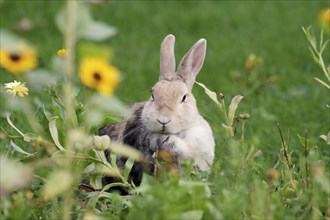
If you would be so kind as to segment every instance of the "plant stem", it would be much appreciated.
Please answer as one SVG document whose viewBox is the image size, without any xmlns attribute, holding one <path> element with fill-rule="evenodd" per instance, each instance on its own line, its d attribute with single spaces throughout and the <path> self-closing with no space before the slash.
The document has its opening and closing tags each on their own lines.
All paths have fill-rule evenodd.
<svg viewBox="0 0 330 220">
<path fill-rule="evenodd" d="M 309 187 L 308 175 L 308 171 L 307 156 L 308 156 L 307 153 L 308 153 L 307 150 L 307 132 L 305 129 L 305 138 L 304 155 L 305 159 L 304 157 L 305 166 L 306 180 L 306 185 L 308 189 Z"/>
<path fill-rule="evenodd" d="M 64 84 L 64 91 L 65 113 L 66 125 L 67 133 L 72 127 L 72 117 L 74 114 L 74 109 L 72 95 L 72 82 L 74 63 L 74 45 L 75 41 L 74 32 L 74 20 L 75 14 L 74 16 L 75 11 L 74 7 L 75 1 L 73 1 L 67 0 L 67 29 L 66 33 L 65 40 L 66 47 L 70 54 L 66 58 L 65 67 L 66 73 L 66 78 Z M 68 134 L 67 137 L 67 143 L 69 143 L 69 139 L 70 139 Z M 67 148 L 69 147 L 68 145 Z"/>
<path fill-rule="evenodd" d="M 279 131 L 282 143 L 283 152 L 287 163 L 289 169 L 293 168 L 292 167 L 291 163 L 290 163 L 287 151 L 286 146 L 282 133 L 279 123 L 277 124 Z"/>
<path fill-rule="evenodd" d="M 222 109 L 224 116 L 226 124 L 228 125 L 229 123 L 228 115 L 226 110 L 225 101 L 224 102 L 225 96 L 224 98 L 223 94 L 220 94 L 220 102 L 222 105 Z"/>
<path fill-rule="evenodd" d="M 329 82 L 330 82 L 330 74 L 328 73 L 323 60 L 322 55 L 323 54 L 318 53 L 320 64 L 320 66 L 326 77 Z"/>
<path fill-rule="evenodd" d="M 65 38 L 65 44 L 66 48 L 69 52 L 69 56 L 66 57 L 65 68 L 66 72 L 65 73 L 66 78 L 64 83 L 63 94 L 64 92 L 65 112 L 65 120 L 66 138 L 65 142 L 66 154 L 66 162 L 65 167 L 67 171 L 72 172 L 72 159 L 70 153 L 73 147 L 73 144 L 71 139 L 71 135 L 69 135 L 70 131 L 73 127 L 72 121 L 74 113 L 74 109 L 72 97 L 72 81 L 74 65 L 74 53 L 75 35 L 74 31 L 75 31 L 75 4 L 78 4 L 74 1 L 68 0 L 66 2 L 66 8 L 67 28 Z M 63 211 L 63 219 L 68 220 L 66 219 L 71 219 L 71 211 L 73 203 L 73 192 L 70 190 L 64 194 Z"/>
</svg>

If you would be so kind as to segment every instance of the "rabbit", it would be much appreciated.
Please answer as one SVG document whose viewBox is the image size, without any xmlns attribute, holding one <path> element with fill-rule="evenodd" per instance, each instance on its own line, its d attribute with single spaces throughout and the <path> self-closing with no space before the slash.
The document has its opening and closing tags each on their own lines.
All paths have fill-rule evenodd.
<svg viewBox="0 0 330 220">
<path fill-rule="evenodd" d="M 167 151 L 179 160 L 192 160 L 195 166 L 204 171 L 209 171 L 214 159 L 214 147 L 215 145 L 212 131 L 209 125 L 198 112 L 195 99 L 191 92 L 195 79 L 203 64 L 206 52 L 206 39 L 201 39 L 194 44 L 189 51 L 185 54 L 176 70 L 174 50 L 175 37 L 171 34 L 165 37 L 161 45 L 160 54 L 160 74 L 159 81 L 151 88 L 151 96 L 148 101 L 134 104 L 129 107 L 134 115 L 133 119 L 128 119 L 118 123 L 105 125 L 99 129 L 99 135 L 108 135 L 112 141 L 115 141 L 130 145 L 142 152 L 146 159 L 145 163 L 136 161 L 129 176 L 129 181 L 133 181 L 134 185 L 140 185 L 143 171 L 152 172 L 154 168 L 153 161 L 155 153 L 159 150 L 163 150 Z M 123 157 L 117 157 L 117 166 L 123 168 L 127 159 Z M 112 177 L 104 177 L 103 182 L 106 184 L 114 180 Z M 107 150 L 106 154 L 108 157 L 109 153 Z"/>
</svg>

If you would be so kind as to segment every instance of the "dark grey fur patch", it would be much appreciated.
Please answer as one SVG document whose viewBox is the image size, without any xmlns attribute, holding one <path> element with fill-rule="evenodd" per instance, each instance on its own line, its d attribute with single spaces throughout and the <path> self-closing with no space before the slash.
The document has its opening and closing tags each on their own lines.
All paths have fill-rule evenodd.
<svg viewBox="0 0 330 220">
<path fill-rule="evenodd" d="M 109 136 L 111 140 L 117 140 L 117 142 L 120 138 L 123 128 L 126 124 L 126 122 L 119 122 L 121 123 L 108 124 L 102 127 L 98 130 L 98 135 L 102 136 L 103 135 L 107 135 Z"/>
<path fill-rule="evenodd" d="M 149 145 L 151 140 L 149 140 L 150 136 L 149 132 L 146 128 L 142 122 L 141 117 L 142 112 L 144 105 L 136 107 L 135 116 L 134 120 L 131 120 L 127 122 L 125 130 L 123 136 L 123 143 L 130 145 L 142 152 L 145 157 L 145 161 L 141 162 L 136 162 L 133 166 L 129 177 L 129 181 L 133 181 L 135 185 L 140 185 L 142 177 L 143 171 L 147 172 L 152 173 L 154 168 L 152 158 L 152 154 L 154 153 Z M 127 158 L 122 158 L 126 162 Z M 123 160 L 118 162 L 124 162 Z"/>
<path fill-rule="evenodd" d="M 130 107 L 134 114 L 133 118 L 123 122 L 113 124 L 109 124 L 104 126 L 99 129 L 99 135 L 107 135 L 114 141 L 120 142 L 131 146 L 137 149 L 142 152 L 145 157 L 145 161 L 141 162 L 135 162 L 130 173 L 128 181 L 132 181 L 136 185 L 140 185 L 142 177 L 144 171 L 151 173 L 153 172 L 154 168 L 152 156 L 154 152 L 150 149 L 155 149 L 158 147 L 150 147 L 150 133 L 143 124 L 141 118 L 142 111 L 145 103 L 138 103 L 131 106 Z M 119 168 L 123 169 L 128 158 L 120 156 L 117 156 L 116 164 Z M 103 185 L 105 185 L 120 180 L 116 178 L 105 176 L 102 180 Z M 108 150 L 105 153 L 110 163 L 110 153 Z M 124 189 L 117 189 L 122 192 L 125 193 Z"/>
</svg>

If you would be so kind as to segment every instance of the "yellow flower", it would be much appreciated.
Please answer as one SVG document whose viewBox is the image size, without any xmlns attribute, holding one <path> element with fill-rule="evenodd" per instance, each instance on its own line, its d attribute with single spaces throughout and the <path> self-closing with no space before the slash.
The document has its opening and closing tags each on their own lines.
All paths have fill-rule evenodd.
<svg viewBox="0 0 330 220">
<path fill-rule="evenodd" d="M 17 47 L 11 48 L 0 48 L 0 66 L 7 70 L 8 71 L 14 74 L 21 74 L 32 69 L 36 67 L 38 63 L 37 58 L 37 54 L 35 49 L 27 46 L 25 45 L 18 45 Z"/>
<path fill-rule="evenodd" d="M 105 58 L 97 57 L 87 57 L 82 60 L 80 64 L 80 78 L 83 84 L 90 88 L 95 89 L 102 94 L 107 95 L 111 95 L 119 83 L 120 79 L 119 75 L 119 71 L 116 67 L 109 65 Z"/>
<path fill-rule="evenodd" d="M 69 56 L 68 55 L 68 50 L 64 49 L 61 49 L 57 51 L 57 55 L 62 58 Z"/>
<path fill-rule="evenodd" d="M 15 96 L 18 95 L 21 97 L 25 97 L 23 96 L 28 95 L 28 91 L 29 91 L 27 87 L 25 85 L 25 81 L 24 83 L 18 82 L 15 80 L 14 82 L 8 83 L 5 84 L 6 92 L 10 94 Z"/>
<path fill-rule="evenodd" d="M 321 10 L 320 15 L 320 19 L 321 23 L 323 23 L 325 25 L 330 25 L 330 8 L 326 9 Z"/>
</svg>

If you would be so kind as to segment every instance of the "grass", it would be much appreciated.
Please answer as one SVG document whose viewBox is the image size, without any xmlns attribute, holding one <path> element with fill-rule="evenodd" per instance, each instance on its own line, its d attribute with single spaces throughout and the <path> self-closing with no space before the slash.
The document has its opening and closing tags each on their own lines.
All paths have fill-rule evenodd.
<svg viewBox="0 0 330 220">
<path fill-rule="evenodd" d="M 313 25 L 318 34 L 318 15 L 320 10 L 328 6 L 328 1 L 157 1 L 111 1 L 101 4 L 92 6 L 92 13 L 96 20 L 107 22 L 118 29 L 118 35 L 104 42 L 105 46 L 109 44 L 115 53 L 113 63 L 121 69 L 123 80 L 116 92 L 116 96 L 126 103 L 148 100 L 149 90 L 158 79 L 159 69 L 159 48 L 161 40 L 169 33 L 176 35 L 176 57 L 177 63 L 194 42 L 201 38 L 207 39 L 208 43 L 207 54 L 203 69 L 197 79 L 212 90 L 225 95 L 227 103 L 235 95 L 240 94 L 245 96 L 237 111 L 249 113 L 251 117 L 245 124 L 245 142 L 254 146 L 263 151 L 263 156 L 257 160 L 262 167 L 261 172 L 267 172 L 276 162 L 281 146 L 281 140 L 277 125 L 279 122 L 293 160 L 298 161 L 302 150 L 296 134 L 303 136 L 306 130 L 308 138 L 315 142 L 320 151 L 328 174 L 330 157 L 329 146 L 318 137 L 329 132 L 330 110 L 325 106 L 329 101 L 329 92 L 312 79 L 315 75 L 321 77 L 321 71 L 312 61 L 307 46 L 307 41 L 300 27 Z M 0 2 L 1 17 L 0 22 L 1 28 L 13 30 L 19 20 L 23 18 L 29 18 L 35 26 L 31 31 L 19 33 L 38 49 L 40 56 L 40 67 L 50 68 L 51 59 L 55 52 L 64 45 L 64 39 L 54 24 L 54 16 L 64 3 L 60 1 L 23 1 L 13 0 Z M 225 173 L 233 150 L 226 138 L 221 125 L 223 120 L 216 107 L 200 87 L 195 85 L 193 92 L 197 100 L 200 111 L 211 124 L 216 142 L 216 157 Z M 267 76 L 275 76 L 279 79 L 273 83 L 252 90 L 253 86 L 261 82 L 258 78 L 250 85 L 246 81 L 238 82 L 230 74 L 235 70 L 243 73 L 246 59 L 252 53 L 263 58 L 264 62 L 262 70 Z M 253 180 L 243 175 L 243 180 L 237 181 L 237 187 L 231 197 L 224 200 L 240 207 L 249 206 L 244 200 L 233 197 L 241 193 L 245 195 L 252 188 L 243 184 Z M 15 78 L 1 69 L 0 84 L 11 81 Z M 224 217 L 232 216 L 235 207 L 221 207 Z M 9 129 L 3 113 L 8 109 L 1 104 L 1 126 Z M 17 126 L 29 130 L 26 124 L 19 115 L 14 118 Z M 216 195 L 223 193 L 223 189 L 214 187 L 214 202 L 222 202 Z M 231 185 L 225 180 L 215 179 L 219 185 Z M 330 58 L 329 50 L 323 56 L 327 62 Z M 1 138 L 1 144 L 6 146 L 7 140 Z M 1 153 L 7 153 L 11 149 L 1 149 Z M 255 190 L 256 196 L 266 192 Z M 278 216 L 289 211 L 283 208 Z M 41 99 L 48 100 L 47 95 L 43 94 Z M 82 94 L 79 98 L 83 101 L 87 98 Z M 272 201 L 276 205 L 280 201 Z M 293 212 L 287 216 L 295 216 Z M 131 213 L 138 212 L 138 208 Z M 145 202 L 144 206 L 151 205 Z"/>
</svg>

